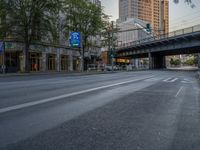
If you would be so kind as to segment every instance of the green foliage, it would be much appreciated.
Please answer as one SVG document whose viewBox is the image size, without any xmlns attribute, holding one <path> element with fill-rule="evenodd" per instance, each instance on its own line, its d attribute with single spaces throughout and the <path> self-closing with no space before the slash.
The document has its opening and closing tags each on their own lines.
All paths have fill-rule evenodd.
<svg viewBox="0 0 200 150">
<path fill-rule="evenodd" d="M 102 15 L 102 11 L 101 7 L 96 6 L 95 4 L 89 3 L 85 0 L 64 0 L 63 3 L 63 10 L 65 18 L 65 23 L 64 27 L 67 32 L 66 33 L 68 32 L 68 37 L 69 35 L 69 33 L 73 31 L 77 31 L 81 32 L 83 37 L 82 36 L 84 47 L 87 47 L 89 42 L 88 43 L 88 39 L 90 36 L 94 36 L 99 35 L 103 27 Z"/>
<path fill-rule="evenodd" d="M 85 0 L 63 0 L 63 7 L 62 11 L 64 15 L 64 30 L 66 34 L 66 36 L 70 36 L 70 32 L 76 31 L 81 32 L 82 36 L 82 50 L 79 51 L 82 56 L 84 57 L 85 50 L 89 52 L 89 49 L 94 46 L 97 42 L 95 41 L 95 37 L 100 36 L 100 34 L 102 30 L 104 27 L 104 23 L 102 17 L 103 16 L 102 12 L 102 8 L 96 5 Z M 83 64 L 80 66 L 84 66 L 84 60 L 81 63 Z"/>
<path fill-rule="evenodd" d="M 191 65 L 189 66 L 196 65 L 198 64 L 198 58 L 196 57 L 192 58 L 191 58 L 187 60 L 184 64 Z"/>
<path fill-rule="evenodd" d="M 194 65 L 194 59 L 190 59 L 186 61 L 185 64 L 190 65 Z"/>
<path fill-rule="evenodd" d="M 41 40 L 44 35 L 49 35 L 49 33 L 54 34 L 54 29 L 55 23 L 54 25 L 55 17 L 56 13 L 58 13 L 58 0 L 8 0 L 10 1 L 5 0 L 1 0 L 1 9 L 0 14 L 2 19 L 4 23 L 1 27 L 9 36 L 15 37 L 23 39 L 26 43 L 30 42 L 31 44 L 32 40 L 37 41 Z"/>
<path fill-rule="evenodd" d="M 108 47 L 108 49 L 113 46 L 114 48 L 118 46 L 118 42 L 117 44 L 118 40 L 117 35 L 116 33 L 120 30 L 119 29 L 118 27 L 114 25 L 114 23 L 109 21 L 109 17 L 106 15 L 104 15 L 104 20 L 103 18 L 104 24 L 104 28 L 102 32 L 103 42 L 102 41 L 102 46 L 107 47 Z"/>
<path fill-rule="evenodd" d="M 171 57 L 170 64 L 173 65 L 177 66 L 181 64 L 181 60 L 179 59 L 175 59 L 175 60 L 172 58 Z"/>
<path fill-rule="evenodd" d="M 52 40 L 54 37 L 58 37 L 55 31 L 56 26 L 55 25 L 55 19 L 60 7 L 59 0 L 1 0 L 0 3 L 0 15 L 1 21 L 0 30 L 3 34 L 2 33 L 1 37 L 9 37 L 21 39 L 24 42 L 25 46 L 24 52 L 25 56 L 25 72 L 29 72 L 30 67 L 29 66 L 29 52 L 30 44 L 34 41 L 40 41 L 44 38 L 50 37 L 51 34 Z"/>
<path fill-rule="evenodd" d="M 25 45 L 26 61 L 28 61 L 28 54 L 29 48 L 31 43 L 37 41 L 49 41 L 53 43 L 59 44 L 60 32 L 65 33 L 66 37 L 68 37 L 72 31 L 78 31 L 82 33 L 83 45 L 83 49 L 87 48 L 97 42 L 90 43 L 90 38 L 100 34 L 105 25 L 102 16 L 102 8 L 85 0 L 0 0 L 0 38 L 9 37 L 20 39 L 24 41 Z M 28 63 L 25 64 L 28 65 Z"/>
</svg>

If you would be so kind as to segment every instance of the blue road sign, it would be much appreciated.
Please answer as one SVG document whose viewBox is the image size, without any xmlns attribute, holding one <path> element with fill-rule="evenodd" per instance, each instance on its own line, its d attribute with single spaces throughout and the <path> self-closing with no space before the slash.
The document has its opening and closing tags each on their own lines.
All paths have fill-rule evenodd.
<svg viewBox="0 0 200 150">
<path fill-rule="evenodd" d="M 81 47 L 81 33 L 79 32 L 72 32 L 71 34 L 70 43 L 72 47 Z"/>
<path fill-rule="evenodd" d="M 4 45 L 3 47 L 3 42 L 0 42 L 0 53 L 2 53 L 4 48 L 3 49 Z"/>
</svg>

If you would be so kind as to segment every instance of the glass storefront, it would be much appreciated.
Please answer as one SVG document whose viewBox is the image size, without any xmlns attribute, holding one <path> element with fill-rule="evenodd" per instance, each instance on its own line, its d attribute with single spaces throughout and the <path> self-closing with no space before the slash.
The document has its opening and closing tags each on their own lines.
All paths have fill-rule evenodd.
<svg viewBox="0 0 200 150">
<path fill-rule="evenodd" d="M 52 72 L 57 71 L 80 71 L 81 63 L 79 55 L 75 53 L 66 53 L 69 52 L 65 50 L 61 50 L 60 52 L 53 48 L 49 47 L 48 48 L 44 46 L 31 46 L 29 52 L 28 58 L 28 62 L 26 62 L 26 58 L 24 50 L 24 44 L 22 43 L 9 42 L 6 46 L 6 50 L 4 56 L 0 53 L 0 73 L 3 73 L 2 67 L 3 63 L 3 59 L 4 57 L 5 71 L 7 73 L 17 73 L 21 72 L 21 73 L 29 71 L 31 72 L 52 71 Z M 28 66 L 26 66 L 26 63 L 28 63 Z"/>
<path fill-rule="evenodd" d="M 73 57 L 73 70 L 76 71 L 80 71 L 80 67 L 81 61 L 78 57 Z"/>
<path fill-rule="evenodd" d="M 51 71 L 56 71 L 56 55 L 54 54 L 49 54 L 47 55 L 47 59 L 48 63 L 47 61 L 48 70 Z"/>
<path fill-rule="evenodd" d="M 0 66 L 3 65 L 3 54 L 0 53 Z"/>
<path fill-rule="evenodd" d="M 5 54 L 5 58 L 6 72 L 11 73 L 17 72 L 20 71 L 20 62 L 19 55 L 20 57 L 20 52 L 6 52 Z"/>
<path fill-rule="evenodd" d="M 3 68 L 2 70 L 3 62 L 3 55 L 4 54 L 0 53 L 0 73 L 3 73 Z"/>
<path fill-rule="evenodd" d="M 41 71 L 42 67 L 41 69 L 42 55 L 41 53 L 30 53 L 30 65 L 31 71 L 37 71 L 35 72 L 40 71 Z"/>
<path fill-rule="evenodd" d="M 68 64 L 69 66 L 68 61 L 68 56 L 66 55 L 61 55 L 61 71 L 68 71 Z"/>
</svg>

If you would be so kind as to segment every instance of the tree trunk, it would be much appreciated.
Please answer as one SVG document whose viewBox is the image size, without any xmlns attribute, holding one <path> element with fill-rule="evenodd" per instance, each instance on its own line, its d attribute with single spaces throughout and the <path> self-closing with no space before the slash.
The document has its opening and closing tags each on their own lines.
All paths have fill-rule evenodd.
<svg viewBox="0 0 200 150">
<path fill-rule="evenodd" d="M 80 49 L 81 53 L 80 52 L 81 55 L 81 69 L 80 67 L 81 72 L 84 72 L 84 47 L 80 48 L 81 50 Z"/>
<path fill-rule="evenodd" d="M 87 41 L 87 38 L 84 38 L 84 42 L 81 50 L 81 64 L 82 68 L 81 66 L 81 71 L 84 72 L 85 70 L 85 54 L 84 56 L 85 52 L 85 49 Z"/>
<path fill-rule="evenodd" d="M 108 51 L 107 58 L 109 66 L 111 63 L 111 56 L 110 58 L 111 50 L 111 39 L 110 41 L 111 37 L 110 39 L 110 34 L 109 32 L 108 39 Z"/>
<path fill-rule="evenodd" d="M 29 51 L 30 45 L 27 41 L 25 44 L 24 54 L 25 58 L 25 72 L 28 73 L 30 72 L 30 62 Z"/>
</svg>

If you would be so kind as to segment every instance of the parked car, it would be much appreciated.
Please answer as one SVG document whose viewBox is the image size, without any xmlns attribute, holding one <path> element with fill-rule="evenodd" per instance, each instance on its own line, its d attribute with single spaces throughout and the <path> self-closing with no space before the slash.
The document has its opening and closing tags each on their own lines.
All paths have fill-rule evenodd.
<svg viewBox="0 0 200 150">
<path fill-rule="evenodd" d="M 87 66 L 87 70 L 90 71 L 96 71 L 97 69 L 97 65 L 95 64 L 88 64 Z"/>
<path fill-rule="evenodd" d="M 106 71 L 112 71 L 112 65 L 107 65 L 105 68 Z M 115 71 L 119 70 L 119 67 L 115 65 L 113 67 L 114 72 Z"/>
</svg>

